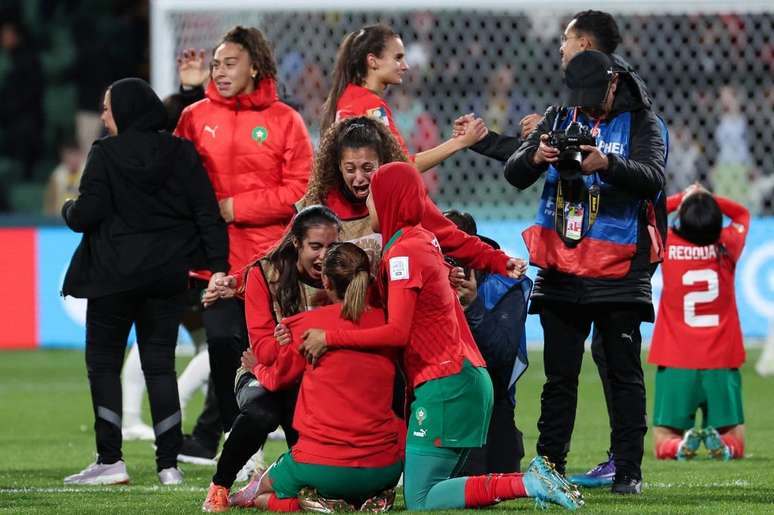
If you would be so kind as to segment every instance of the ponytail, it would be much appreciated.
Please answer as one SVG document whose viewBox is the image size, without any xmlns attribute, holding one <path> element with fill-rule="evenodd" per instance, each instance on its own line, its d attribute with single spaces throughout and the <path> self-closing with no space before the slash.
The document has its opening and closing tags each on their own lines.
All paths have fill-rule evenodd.
<svg viewBox="0 0 774 515">
<path fill-rule="evenodd" d="M 358 321 L 365 310 L 366 306 L 367 291 L 370 283 L 370 274 L 368 270 L 360 270 L 357 271 L 347 287 L 345 293 L 342 311 L 342 315 L 345 319 L 353 321 Z"/>
<path fill-rule="evenodd" d="M 337 104 L 345 88 L 350 84 L 362 86 L 365 82 L 368 70 L 366 63 L 367 54 L 381 56 L 390 37 L 399 37 L 393 30 L 386 26 L 380 24 L 367 26 L 358 31 L 350 33 L 343 39 L 338 49 L 332 79 L 333 84 L 330 92 L 323 105 L 323 112 L 321 118 L 321 136 L 336 120 Z"/>
<path fill-rule="evenodd" d="M 352 243 L 340 243 L 331 247 L 326 255 L 323 265 L 323 271 L 325 275 L 331 282 L 336 295 L 343 300 L 341 313 L 344 319 L 356 322 L 360 319 L 367 306 L 367 294 L 371 279 L 368 255 L 363 250 Z"/>
</svg>

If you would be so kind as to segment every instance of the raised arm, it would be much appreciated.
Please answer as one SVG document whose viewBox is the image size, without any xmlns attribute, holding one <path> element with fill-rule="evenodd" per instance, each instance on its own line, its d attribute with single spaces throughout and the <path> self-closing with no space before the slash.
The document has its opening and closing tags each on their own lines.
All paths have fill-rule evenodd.
<svg viewBox="0 0 774 515">
<path fill-rule="evenodd" d="M 507 276 L 507 268 L 509 257 L 503 252 L 488 245 L 475 236 L 471 236 L 461 230 L 452 222 L 444 216 L 432 200 L 426 195 L 424 212 L 421 222 L 422 226 L 434 234 L 444 254 L 451 256 L 472 269 L 483 270 Z"/>
</svg>

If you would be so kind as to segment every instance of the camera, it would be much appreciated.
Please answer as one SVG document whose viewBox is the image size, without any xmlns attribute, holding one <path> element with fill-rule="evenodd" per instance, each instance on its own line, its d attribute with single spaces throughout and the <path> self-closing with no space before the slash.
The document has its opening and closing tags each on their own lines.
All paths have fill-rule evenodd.
<svg viewBox="0 0 774 515">
<path fill-rule="evenodd" d="M 565 180 L 571 180 L 580 177 L 581 173 L 581 163 L 588 153 L 580 150 L 580 145 L 585 145 L 596 146 L 596 139 L 592 134 L 590 129 L 573 120 L 564 131 L 552 130 L 549 134 L 549 138 L 548 143 L 559 150 L 558 161 L 555 166 L 559 173 L 561 178 Z"/>
</svg>

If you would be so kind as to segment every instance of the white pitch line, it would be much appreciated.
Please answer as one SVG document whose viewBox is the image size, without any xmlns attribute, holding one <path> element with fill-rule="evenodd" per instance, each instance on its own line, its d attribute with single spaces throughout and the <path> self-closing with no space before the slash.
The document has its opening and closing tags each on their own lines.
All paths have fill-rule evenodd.
<svg viewBox="0 0 774 515">
<path fill-rule="evenodd" d="M 645 487 L 663 488 L 693 488 L 702 487 L 700 488 L 708 487 L 712 488 L 749 487 L 753 486 L 750 481 L 739 479 L 709 483 L 700 483 L 696 482 L 690 483 L 681 483 L 647 482 L 643 483 Z"/>
<path fill-rule="evenodd" d="M 80 487 L 35 487 L 13 488 L 0 488 L 0 495 L 7 494 L 17 494 L 60 493 L 66 494 L 71 493 L 101 493 L 124 492 L 156 493 L 169 491 L 176 492 L 193 492 L 198 493 L 207 491 L 206 487 L 184 486 L 173 487 L 171 486 L 101 486 L 97 487 L 85 486 Z"/>
</svg>

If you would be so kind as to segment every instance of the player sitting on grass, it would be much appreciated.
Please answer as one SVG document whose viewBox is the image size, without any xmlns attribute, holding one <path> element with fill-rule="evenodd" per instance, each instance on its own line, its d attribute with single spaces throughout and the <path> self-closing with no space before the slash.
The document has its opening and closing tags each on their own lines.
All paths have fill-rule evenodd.
<svg viewBox="0 0 774 515">
<path fill-rule="evenodd" d="M 712 457 L 725 460 L 744 457 L 744 434 L 740 367 L 746 359 L 734 293 L 734 270 L 745 243 L 751 216 L 746 208 L 726 198 L 714 196 L 698 185 L 693 185 L 681 193 L 668 198 L 667 207 L 669 213 L 677 209 L 677 217 L 668 234 L 665 259 L 662 266 L 664 286 L 648 361 L 658 366 L 655 382 L 656 394 L 654 417 L 655 454 L 658 459 L 692 459 L 703 442 Z M 703 429 L 694 429 L 697 408 L 703 410 Z M 723 214 L 731 219 L 731 225 L 722 228 Z"/>
</svg>

